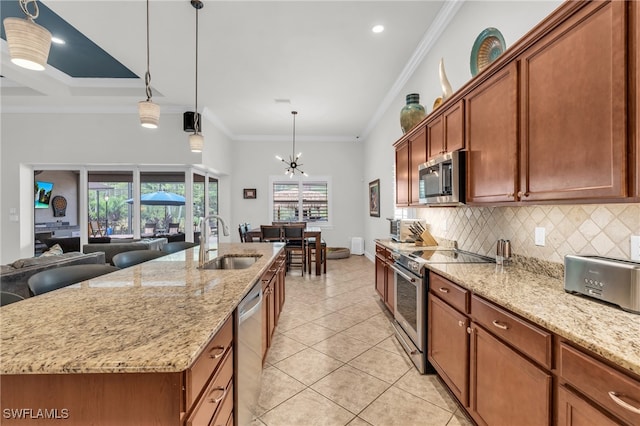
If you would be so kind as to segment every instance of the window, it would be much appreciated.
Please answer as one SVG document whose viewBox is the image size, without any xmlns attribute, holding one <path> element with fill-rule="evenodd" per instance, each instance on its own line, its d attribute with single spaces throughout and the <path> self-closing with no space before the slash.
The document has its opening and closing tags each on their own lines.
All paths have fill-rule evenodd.
<svg viewBox="0 0 640 426">
<path fill-rule="evenodd" d="M 330 181 L 324 177 L 324 179 L 314 178 L 306 180 L 290 180 L 282 181 L 280 177 L 275 178 L 271 177 L 272 221 L 302 221 L 310 223 L 328 225 L 330 221 L 330 204 L 329 200 L 330 186 Z"/>
</svg>

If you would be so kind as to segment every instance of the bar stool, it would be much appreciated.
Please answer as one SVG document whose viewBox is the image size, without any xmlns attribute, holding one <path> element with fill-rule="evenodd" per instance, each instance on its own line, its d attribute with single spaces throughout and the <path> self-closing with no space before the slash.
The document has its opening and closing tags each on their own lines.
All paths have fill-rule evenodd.
<svg viewBox="0 0 640 426">
<path fill-rule="evenodd" d="M 106 264 L 84 264 L 80 265 L 63 266 L 46 270 L 32 275 L 28 280 L 29 293 L 34 296 L 42 294 L 93 278 L 112 272 L 119 270 L 117 267 Z"/>
<path fill-rule="evenodd" d="M 126 268 L 132 266 L 151 260 L 167 255 L 165 252 L 156 250 L 136 250 L 119 253 L 113 256 L 113 262 L 116 267 L 121 268 Z"/>
<path fill-rule="evenodd" d="M 310 274 L 312 270 L 312 263 L 316 261 L 316 244 L 315 237 L 310 237 L 305 240 L 306 247 L 307 267 Z M 327 274 L 326 273 L 327 248 L 325 241 L 321 239 L 321 246 L 320 261 L 323 266 L 323 273 Z"/>
</svg>

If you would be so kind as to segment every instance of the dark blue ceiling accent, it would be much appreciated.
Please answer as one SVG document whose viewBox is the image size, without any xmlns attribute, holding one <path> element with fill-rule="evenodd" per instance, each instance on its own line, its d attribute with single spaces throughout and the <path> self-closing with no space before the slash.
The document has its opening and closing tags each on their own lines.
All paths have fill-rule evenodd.
<svg viewBox="0 0 640 426">
<path fill-rule="evenodd" d="M 48 60 L 48 64 L 74 78 L 139 78 L 139 77 L 60 17 L 40 1 L 38 1 L 39 13 L 36 23 L 46 28 L 54 35 L 65 40 L 65 45 L 52 44 Z M 7 17 L 25 17 L 17 0 L 0 0 L 0 15 L 2 20 Z M 6 41 L 4 25 L 1 25 L 0 35 Z M 33 5 L 30 5 L 30 10 L 33 10 Z"/>
</svg>

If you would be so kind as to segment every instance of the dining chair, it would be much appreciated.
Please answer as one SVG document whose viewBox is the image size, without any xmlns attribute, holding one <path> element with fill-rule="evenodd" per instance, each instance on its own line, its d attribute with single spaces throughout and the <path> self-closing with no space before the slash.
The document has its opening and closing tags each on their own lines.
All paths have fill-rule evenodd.
<svg viewBox="0 0 640 426">
<path fill-rule="evenodd" d="M 285 243 L 286 261 L 287 271 L 296 266 L 300 267 L 304 275 L 305 267 L 305 255 L 304 232 L 307 223 L 301 223 L 299 224 L 291 224 L 283 226 L 283 235 Z"/>
<path fill-rule="evenodd" d="M 141 234 L 141 236 L 146 236 L 146 237 L 155 235 L 156 229 L 156 223 L 146 223 L 143 231 Z"/>
<path fill-rule="evenodd" d="M 324 272 L 326 275 L 327 267 L 327 246 L 325 241 L 321 239 L 320 246 L 320 253 L 316 256 L 316 237 L 310 237 L 305 240 L 306 249 L 307 267 L 310 274 L 312 270 L 312 263 L 319 261 L 322 266 Z"/>
<path fill-rule="evenodd" d="M 78 265 L 63 266 L 42 271 L 31 276 L 28 280 L 29 293 L 33 296 L 42 294 L 93 278 L 112 272 L 119 270 L 117 267 L 106 264 L 82 264 Z"/>
<path fill-rule="evenodd" d="M 261 233 L 261 242 L 278 242 L 282 241 L 282 226 L 272 225 L 260 225 Z"/>
<path fill-rule="evenodd" d="M 246 230 L 244 224 L 239 224 L 238 229 L 240 238 L 240 242 L 244 243 L 245 242 L 249 242 L 247 241 Z"/>
<path fill-rule="evenodd" d="M 179 223 L 169 223 L 168 229 L 167 232 L 170 235 L 177 234 L 179 231 Z"/>
<path fill-rule="evenodd" d="M 103 231 L 98 221 L 96 220 L 91 220 L 89 223 L 89 230 L 91 237 L 95 237 L 97 236 L 102 237 L 104 236 Z"/>
</svg>

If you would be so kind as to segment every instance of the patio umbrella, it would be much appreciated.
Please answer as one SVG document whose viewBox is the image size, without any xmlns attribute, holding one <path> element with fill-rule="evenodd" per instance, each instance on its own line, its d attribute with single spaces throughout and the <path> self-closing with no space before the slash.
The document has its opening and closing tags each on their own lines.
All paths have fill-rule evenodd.
<svg viewBox="0 0 640 426">
<path fill-rule="evenodd" d="M 185 205 L 186 200 L 184 196 L 170 192 L 164 191 L 160 190 L 162 191 L 158 191 L 141 195 L 140 202 L 141 205 L 159 206 L 165 206 L 165 223 L 167 216 L 167 206 L 180 206 Z M 133 202 L 132 198 L 125 201 L 131 205 Z"/>
<path fill-rule="evenodd" d="M 185 205 L 186 200 L 184 196 L 170 192 L 162 191 L 155 191 L 157 192 L 147 193 L 142 195 L 139 202 L 143 205 L 168 206 L 172 206 Z M 129 199 L 125 202 L 131 204 L 133 203 L 133 199 Z"/>
</svg>

